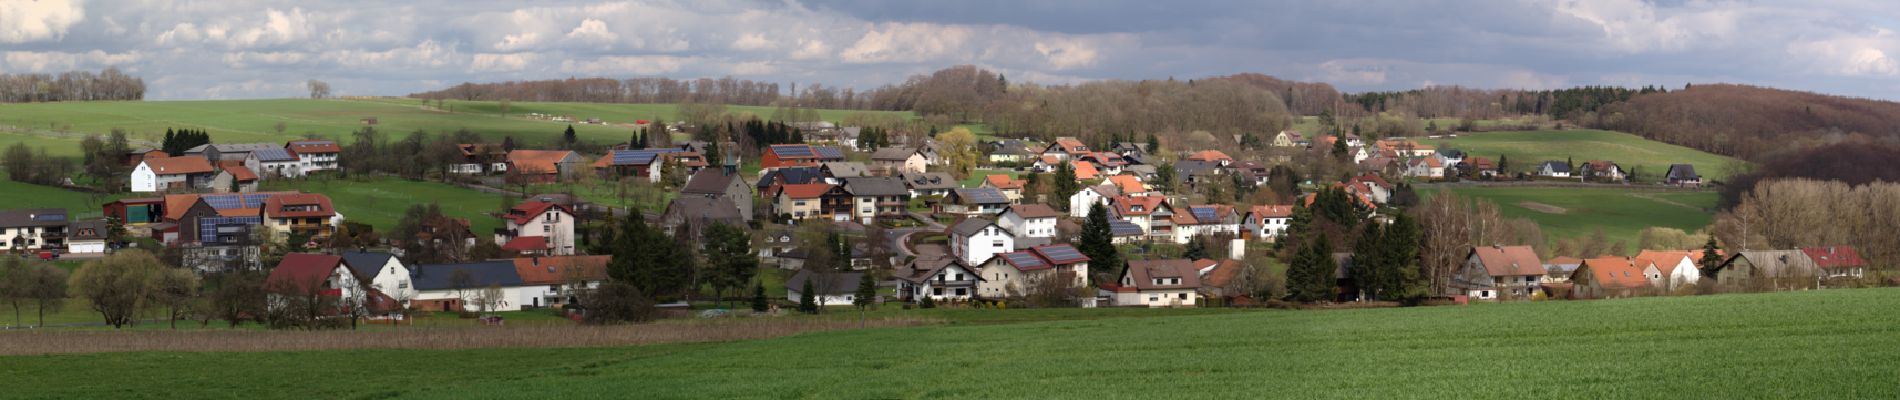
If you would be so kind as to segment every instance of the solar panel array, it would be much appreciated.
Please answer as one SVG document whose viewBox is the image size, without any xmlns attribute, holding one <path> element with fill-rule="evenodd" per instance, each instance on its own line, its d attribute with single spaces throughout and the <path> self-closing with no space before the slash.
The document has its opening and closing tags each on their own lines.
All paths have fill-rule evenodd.
<svg viewBox="0 0 1900 400">
<path fill-rule="evenodd" d="M 269 148 L 254 150 L 253 152 L 260 161 L 271 162 L 292 161 L 296 160 L 284 148 Z"/>
<path fill-rule="evenodd" d="M 37 215 L 33 215 L 32 219 L 36 221 L 67 221 L 67 215 L 63 214 L 39 214 Z"/>
<path fill-rule="evenodd" d="M 218 239 L 219 233 L 217 228 L 220 226 L 253 226 L 262 224 L 261 217 L 251 216 L 243 217 L 205 217 L 199 219 L 199 241 L 202 243 L 222 243 Z"/>
<path fill-rule="evenodd" d="M 1032 269 L 1037 268 L 1049 266 L 1039 258 L 1032 254 L 1025 252 L 1011 252 L 1002 254 L 1011 264 L 1021 269 Z"/>
<path fill-rule="evenodd" d="M 1073 260 L 1080 260 L 1086 258 L 1076 249 L 1068 245 L 1056 245 L 1036 248 L 1036 251 L 1040 253 L 1045 257 L 1058 262 Z"/>
<path fill-rule="evenodd" d="M 1215 207 L 1192 207 L 1191 210 L 1193 216 L 1198 220 L 1205 222 L 1217 221 L 1218 219 Z"/>
<path fill-rule="evenodd" d="M 960 196 L 970 203 L 979 204 L 1006 203 L 1010 200 L 999 190 L 992 187 L 984 187 L 980 188 L 959 189 Z"/>
<path fill-rule="evenodd" d="M 836 147 L 828 146 L 811 146 L 811 149 L 816 153 L 819 158 L 826 159 L 843 159 L 844 157 L 842 150 Z"/>
<path fill-rule="evenodd" d="M 803 145 L 776 145 L 771 148 L 780 158 L 805 158 L 814 157 L 815 155 L 811 146 Z"/>
<path fill-rule="evenodd" d="M 1116 220 L 1109 223 L 1113 236 L 1137 236 L 1143 233 L 1141 227 L 1130 222 Z"/>
<path fill-rule="evenodd" d="M 216 209 L 249 208 L 261 208 L 266 200 L 272 196 L 269 194 L 235 194 L 231 195 L 207 195 L 201 197 L 206 203 Z"/>
</svg>

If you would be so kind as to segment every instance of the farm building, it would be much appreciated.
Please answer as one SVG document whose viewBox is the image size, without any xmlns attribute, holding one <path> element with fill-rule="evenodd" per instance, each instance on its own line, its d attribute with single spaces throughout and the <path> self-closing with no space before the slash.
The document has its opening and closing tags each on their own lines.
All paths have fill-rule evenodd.
<svg viewBox="0 0 1900 400">
<path fill-rule="evenodd" d="M 794 302 L 801 301 L 806 283 L 810 282 L 813 293 L 814 301 L 820 306 L 851 305 L 856 299 L 856 291 L 864 272 L 843 272 L 815 273 L 808 270 L 801 269 L 786 280 L 787 299 Z"/>
<path fill-rule="evenodd" d="M 1530 246 L 1496 246 L 1474 247 L 1465 260 L 1453 274 L 1452 285 L 1459 295 L 1465 295 L 1474 300 L 1493 300 L 1503 298 L 1528 299 L 1538 287 L 1541 278 L 1548 273 L 1544 265 Z"/>
</svg>

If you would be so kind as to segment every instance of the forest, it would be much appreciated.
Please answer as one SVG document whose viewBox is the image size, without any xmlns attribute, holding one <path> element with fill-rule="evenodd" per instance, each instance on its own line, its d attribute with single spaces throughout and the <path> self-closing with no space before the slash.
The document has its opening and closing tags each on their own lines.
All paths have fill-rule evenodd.
<svg viewBox="0 0 1900 400">
<path fill-rule="evenodd" d="M 143 100 L 146 88 L 142 78 L 125 74 L 115 67 L 109 67 L 97 73 L 86 71 L 70 71 L 57 74 L 33 73 L 22 73 L 18 74 L 0 73 L 0 103 L 77 101 Z"/>
</svg>

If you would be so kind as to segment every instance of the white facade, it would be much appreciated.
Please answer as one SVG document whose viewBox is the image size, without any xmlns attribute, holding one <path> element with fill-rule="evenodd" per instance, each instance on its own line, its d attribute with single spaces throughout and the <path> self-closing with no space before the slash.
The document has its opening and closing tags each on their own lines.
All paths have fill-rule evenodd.
<svg viewBox="0 0 1900 400">
<path fill-rule="evenodd" d="M 42 240 L 42 235 L 46 233 L 49 227 L 14 227 L 0 229 L 0 248 L 14 248 L 10 245 L 17 239 L 23 238 L 23 245 L 16 248 L 24 250 L 36 250 L 46 248 L 46 241 Z"/>
<path fill-rule="evenodd" d="M 1056 229 L 1056 217 L 1048 217 L 1026 218 L 1012 211 L 1005 211 L 997 222 L 999 226 L 1014 234 L 1019 238 L 1054 238 Z"/>
<path fill-rule="evenodd" d="M 322 171 L 329 171 L 337 169 L 338 161 L 338 153 L 316 153 L 314 154 L 298 154 L 298 162 L 301 168 L 302 174 L 307 174 Z"/>
<path fill-rule="evenodd" d="M 106 250 L 106 243 L 102 240 L 90 240 L 88 241 L 73 241 L 68 244 L 68 253 L 77 254 L 103 254 Z"/>
<path fill-rule="evenodd" d="M 142 162 L 130 173 L 130 184 L 132 192 L 155 192 L 167 187 L 188 182 L 188 174 L 175 174 L 159 175 L 146 163 Z"/>
<path fill-rule="evenodd" d="M 378 266 L 376 277 L 372 279 L 371 287 L 396 300 L 413 299 L 417 294 L 412 282 L 410 270 L 396 257 L 388 257 L 388 261 L 383 266 Z"/>
<path fill-rule="evenodd" d="M 487 287 L 466 289 L 458 293 L 454 290 L 433 290 L 417 291 L 415 297 L 410 301 L 443 300 L 461 300 L 465 312 L 480 312 L 481 308 L 478 299 Z M 532 304 L 534 297 L 525 287 L 500 287 L 500 299 L 488 311 L 520 311 L 523 304 Z"/>
<path fill-rule="evenodd" d="M 849 294 L 814 295 L 814 300 L 820 306 L 829 306 L 850 305 L 854 304 L 855 298 L 855 293 Z M 787 288 L 787 299 L 793 302 L 798 302 L 802 301 L 802 295 L 801 288 Z"/>
<path fill-rule="evenodd" d="M 1255 239 L 1271 241 L 1285 232 L 1290 223 L 1290 217 L 1269 217 L 1249 216 L 1246 228 L 1251 232 Z"/>
<path fill-rule="evenodd" d="M 951 249 L 953 255 L 970 265 L 978 265 L 997 254 L 1013 251 L 1014 237 L 1010 232 L 995 224 L 991 223 L 973 235 L 965 236 L 960 233 L 953 233 L 951 240 Z"/>
<path fill-rule="evenodd" d="M 301 163 L 295 160 L 285 161 L 260 161 L 255 152 L 251 152 L 244 161 L 245 167 L 261 178 L 288 177 L 297 177 L 302 176 L 304 171 Z"/>
<path fill-rule="evenodd" d="M 573 216 L 560 207 L 548 207 L 546 210 L 530 219 L 525 223 L 518 224 L 512 217 L 506 219 L 507 228 L 516 232 L 519 237 L 541 236 L 546 237 L 549 245 L 549 255 L 573 255 L 575 251 L 574 226 L 574 220 Z M 497 234 L 496 245 L 504 245 L 510 239 Z"/>
<path fill-rule="evenodd" d="M 929 278 L 915 284 L 915 292 L 917 297 L 912 300 L 919 300 L 924 297 L 928 297 L 936 301 L 951 300 L 966 300 L 976 297 L 981 284 L 979 275 L 975 272 L 965 268 L 960 264 L 954 263 L 943 268 Z M 969 282 L 976 279 L 980 282 Z"/>
<path fill-rule="evenodd" d="M 1674 269 L 1667 274 L 1661 273 L 1661 266 L 1652 264 L 1646 267 L 1644 271 L 1645 276 L 1653 287 L 1672 290 L 1696 284 L 1700 278 L 1700 272 L 1697 265 L 1692 261 L 1692 257 L 1682 257 Z"/>
<path fill-rule="evenodd" d="M 1069 203 L 1069 213 L 1072 218 L 1086 218 L 1093 205 L 1099 204 L 1105 207 L 1109 206 L 1109 197 L 1105 196 L 1095 187 L 1086 187 L 1074 194 L 1068 199 Z"/>
</svg>

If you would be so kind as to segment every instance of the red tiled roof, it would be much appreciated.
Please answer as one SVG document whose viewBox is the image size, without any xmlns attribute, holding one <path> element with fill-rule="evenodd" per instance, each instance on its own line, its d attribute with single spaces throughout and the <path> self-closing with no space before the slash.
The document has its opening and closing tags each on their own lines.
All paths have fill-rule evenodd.
<svg viewBox="0 0 1900 400">
<path fill-rule="evenodd" d="M 1203 279 L 1203 285 L 1207 287 L 1225 287 L 1239 272 L 1244 266 L 1240 261 L 1228 259 L 1219 261 L 1214 267 Z"/>
<path fill-rule="evenodd" d="M 1588 268 L 1592 276 L 1600 286 L 1607 288 L 1641 288 L 1650 286 L 1647 278 L 1643 276 L 1642 267 L 1647 266 L 1647 261 L 1640 262 L 1644 265 L 1626 257 L 1613 257 L 1601 257 L 1583 260 L 1579 268 Z"/>
<path fill-rule="evenodd" d="M 340 153 L 340 147 L 335 141 L 319 140 L 309 140 L 305 141 L 295 141 L 289 142 L 286 146 L 287 150 L 294 153 L 301 154 L 336 153 Z"/>
<path fill-rule="evenodd" d="M 257 175 L 249 169 L 239 165 L 237 166 L 226 166 L 222 167 L 222 170 L 229 173 L 237 180 L 241 182 L 254 181 L 258 179 Z"/>
<path fill-rule="evenodd" d="M 525 224 L 540 216 L 546 212 L 551 208 L 557 208 L 569 214 L 573 213 L 564 206 L 554 203 L 535 200 L 518 204 L 512 208 L 505 217 L 518 225 Z"/>
<path fill-rule="evenodd" d="M 1692 265 L 1696 259 L 1691 252 L 1685 251 L 1641 250 L 1635 258 L 1641 260 L 1654 264 L 1662 274 L 1667 275 L 1672 274 L 1677 267 L 1681 265 L 1683 259 L 1688 258 Z"/>
<path fill-rule="evenodd" d="M 149 159 L 142 161 L 157 175 L 167 175 L 205 173 L 214 172 L 214 168 L 204 156 L 181 156 L 179 157 L 172 157 Z"/>
<path fill-rule="evenodd" d="M 517 172 L 529 174 L 552 174 L 558 172 L 557 164 L 573 153 L 572 151 L 536 150 L 515 150 L 507 154 L 508 161 Z"/>
<path fill-rule="evenodd" d="M 1165 198 L 1154 196 L 1133 197 L 1125 196 L 1120 196 L 1115 198 L 1111 203 L 1118 215 L 1146 215 L 1156 211 L 1154 210 L 1164 204 Z M 1136 205 L 1142 206 L 1142 211 L 1136 211 L 1132 209 Z"/>
<path fill-rule="evenodd" d="M 539 251 L 548 250 L 548 245 L 547 238 L 543 236 L 520 236 L 509 241 L 502 246 L 502 249 L 512 251 L 522 252 L 523 251 Z"/>
<path fill-rule="evenodd" d="M 810 183 L 806 184 L 792 184 L 780 185 L 779 194 L 796 199 L 807 199 L 818 198 L 830 190 L 833 185 L 822 183 Z"/>
<path fill-rule="evenodd" d="M 1080 141 L 1072 138 L 1062 138 L 1055 141 L 1055 145 L 1058 146 L 1061 151 L 1073 154 L 1086 153 L 1084 152 L 1071 151 L 1075 148 L 1085 146 Z"/>
<path fill-rule="evenodd" d="M 1142 183 L 1139 178 L 1131 175 L 1118 175 L 1108 177 L 1107 181 L 1113 184 L 1123 193 L 1143 193 L 1147 191 L 1145 184 Z"/>
<path fill-rule="evenodd" d="M 1100 173 L 1093 163 L 1078 161 L 1071 161 L 1071 167 L 1077 180 L 1091 180 L 1098 177 Z"/>
<path fill-rule="evenodd" d="M 1218 150 L 1203 150 L 1192 154 L 1187 158 L 1188 160 L 1201 161 L 1222 161 L 1220 160 L 1232 161 L 1233 159 L 1225 153 Z"/>
<path fill-rule="evenodd" d="M 307 193 L 297 193 L 272 196 L 266 199 L 263 208 L 266 214 L 274 218 L 297 218 L 330 217 L 336 215 L 330 200 L 326 195 Z M 306 211 L 284 211 L 284 206 L 304 206 L 311 205 L 316 206 L 316 210 Z"/>
<path fill-rule="evenodd" d="M 1291 216 L 1293 212 L 1293 205 L 1258 205 L 1250 207 L 1249 212 L 1255 218 L 1287 218 Z"/>
<path fill-rule="evenodd" d="M 1861 267 L 1866 264 L 1854 247 L 1842 245 L 1835 246 L 1815 247 L 1805 247 L 1800 249 L 1820 268 L 1844 268 Z"/>
<path fill-rule="evenodd" d="M 993 187 L 1000 189 L 1021 189 L 1026 185 L 1026 181 L 1013 179 L 1009 175 L 1003 174 L 993 174 L 985 177 L 985 183 Z"/>
<path fill-rule="evenodd" d="M 513 263 L 524 284 L 543 285 L 564 284 L 573 276 L 588 281 L 599 281 L 607 279 L 606 266 L 611 262 L 611 256 L 601 255 L 597 256 L 555 256 L 514 258 Z"/>
<path fill-rule="evenodd" d="M 1010 206 L 1007 211 L 1012 212 L 1024 218 L 1051 218 L 1061 216 L 1059 213 L 1048 205 L 1031 203 L 1033 204 L 1020 204 Z"/>
<path fill-rule="evenodd" d="M 1529 246 L 1484 246 L 1475 248 L 1471 251 L 1478 257 L 1480 262 L 1490 276 L 1496 277 L 1511 276 L 1545 275 L 1547 271 L 1533 249 Z"/>
<path fill-rule="evenodd" d="M 267 278 L 267 289 L 278 293 L 306 293 L 329 278 L 334 271 L 343 261 L 341 257 L 330 255 L 303 253 L 288 253 L 271 272 Z"/>
</svg>

